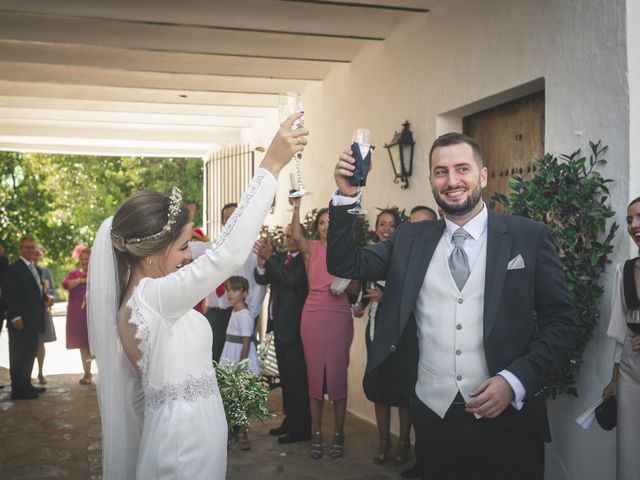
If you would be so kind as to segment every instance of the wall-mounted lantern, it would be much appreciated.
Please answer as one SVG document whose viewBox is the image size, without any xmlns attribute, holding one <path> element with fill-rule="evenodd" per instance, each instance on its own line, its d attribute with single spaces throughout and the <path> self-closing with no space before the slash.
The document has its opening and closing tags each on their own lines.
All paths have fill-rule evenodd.
<svg viewBox="0 0 640 480">
<path fill-rule="evenodd" d="M 403 129 L 399 134 L 396 130 L 392 139 L 389 143 L 383 146 L 388 150 L 394 173 L 394 183 L 400 183 L 402 189 L 407 189 L 409 185 L 408 177 L 412 176 L 412 170 L 414 150 L 415 143 L 413 139 L 412 133 L 409 128 L 410 124 L 407 120 L 403 125 Z"/>
</svg>

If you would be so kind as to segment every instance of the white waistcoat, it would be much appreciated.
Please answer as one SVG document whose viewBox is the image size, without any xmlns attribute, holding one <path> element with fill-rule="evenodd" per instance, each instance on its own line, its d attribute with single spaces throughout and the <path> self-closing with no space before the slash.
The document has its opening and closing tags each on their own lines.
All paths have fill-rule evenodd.
<svg viewBox="0 0 640 480">
<path fill-rule="evenodd" d="M 443 419 L 458 391 L 468 402 L 471 392 L 489 377 L 483 345 L 483 321 L 486 256 L 486 241 L 463 289 L 460 292 L 451 275 L 448 263 L 446 241 L 443 235 L 433 255 L 418 297 L 415 310 L 419 349 L 418 379 L 415 390 L 417 397 Z"/>
</svg>

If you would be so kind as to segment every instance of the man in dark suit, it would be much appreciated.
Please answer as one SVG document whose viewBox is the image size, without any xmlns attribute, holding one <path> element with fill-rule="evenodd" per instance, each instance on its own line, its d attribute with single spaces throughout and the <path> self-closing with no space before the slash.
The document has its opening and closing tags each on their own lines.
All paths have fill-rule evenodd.
<svg viewBox="0 0 640 480">
<path fill-rule="evenodd" d="M 280 436 L 278 443 L 290 443 L 309 440 L 311 427 L 306 366 L 300 331 L 300 326 L 302 311 L 308 291 L 307 279 L 303 256 L 299 254 L 297 245 L 291 234 L 291 225 L 285 228 L 285 244 L 287 251 L 274 255 L 272 246 L 264 242 L 256 242 L 258 261 L 254 274 L 256 282 L 263 285 L 272 284 L 269 305 L 269 319 L 272 320 L 275 336 L 275 346 L 282 391 L 284 418 L 282 425 L 269 433 L 275 436 Z"/>
<path fill-rule="evenodd" d="M 0 244 L 0 333 L 1 333 L 6 315 L 5 288 L 4 278 L 9 267 L 9 263 L 7 258 L 5 255 L 5 250 L 4 245 Z M 4 388 L 4 385 L 0 385 L 0 389 Z"/>
<path fill-rule="evenodd" d="M 38 344 L 38 335 L 44 328 L 44 307 L 45 296 L 42 285 L 41 273 L 33 263 L 36 251 L 36 243 L 34 237 L 26 236 L 21 239 L 19 246 L 20 258 L 10 266 L 5 279 L 8 327 L 9 331 L 10 371 L 12 386 L 11 399 L 31 399 L 38 398 L 38 394 L 46 390 L 42 387 L 36 387 L 31 384 L 31 373 L 36 355 Z"/>
<path fill-rule="evenodd" d="M 430 181 L 433 194 L 446 219 L 400 225 L 390 239 L 359 250 L 354 243 L 355 217 L 345 212 L 358 198 L 357 189 L 348 182 L 354 163 L 349 151 L 342 154 L 334 172 L 338 190 L 332 199 L 327 260 L 329 272 L 343 278 L 386 279 L 385 300 L 378 311 L 379 327 L 369 355 L 367 372 L 377 368 L 391 355 L 398 356 L 411 400 L 411 411 L 416 433 L 416 451 L 423 479 L 541 479 L 544 466 L 544 441 L 551 441 L 543 390 L 548 377 L 562 365 L 575 338 L 575 312 L 560 261 L 546 225 L 537 222 L 489 211 L 481 199 L 482 188 L 487 184 L 487 170 L 475 140 L 454 132 L 437 138 L 430 151 Z"/>
</svg>

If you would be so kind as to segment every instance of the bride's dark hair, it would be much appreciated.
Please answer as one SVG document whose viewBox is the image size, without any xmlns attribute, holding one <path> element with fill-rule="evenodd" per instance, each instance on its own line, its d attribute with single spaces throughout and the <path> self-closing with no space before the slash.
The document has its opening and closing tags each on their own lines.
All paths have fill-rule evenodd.
<svg viewBox="0 0 640 480">
<path fill-rule="evenodd" d="M 174 217 L 174 223 L 168 223 L 171 200 L 169 196 L 153 191 L 141 191 L 134 194 L 124 201 L 115 214 L 112 222 L 111 233 L 112 242 L 116 257 L 118 270 L 117 274 L 120 287 L 119 301 L 121 301 L 127 288 L 132 267 L 147 257 L 167 249 L 178 237 L 182 229 L 190 220 L 187 208 L 181 204 L 178 212 Z M 170 228 L 164 234 L 158 235 L 167 224 Z"/>
</svg>

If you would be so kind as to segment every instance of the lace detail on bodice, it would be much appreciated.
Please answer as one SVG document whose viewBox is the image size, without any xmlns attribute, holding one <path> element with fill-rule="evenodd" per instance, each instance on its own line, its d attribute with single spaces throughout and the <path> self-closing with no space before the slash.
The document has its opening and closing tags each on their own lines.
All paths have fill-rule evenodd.
<svg viewBox="0 0 640 480">
<path fill-rule="evenodd" d="M 171 402 L 180 401 L 194 402 L 200 399 L 208 398 L 218 393 L 215 371 L 205 372 L 198 376 L 187 374 L 184 380 L 178 383 L 168 383 L 158 388 L 150 386 L 148 375 L 150 360 L 150 348 L 149 329 L 145 322 L 135 299 L 135 289 L 126 305 L 131 309 L 131 316 L 128 322 L 136 327 L 135 337 L 138 342 L 138 348 L 142 354 L 137 363 L 141 376 L 142 384 L 145 395 L 145 404 L 147 409 L 155 410 Z"/>
<path fill-rule="evenodd" d="M 141 357 L 137 360 L 137 365 L 141 373 L 143 387 L 146 387 L 145 383 L 148 382 L 147 378 L 147 374 L 149 366 L 150 348 L 149 335 L 149 330 L 146 324 L 135 299 L 137 287 L 136 285 L 126 305 L 131 309 L 131 315 L 128 322 L 136 327 L 135 339 L 138 341 L 138 348 L 141 353 Z"/>
<path fill-rule="evenodd" d="M 169 383 L 164 385 L 160 388 L 155 388 L 148 385 L 145 391 L 145 404 L 147 409 L 154 410 L 158 409 L 169 403 L 177 401 L 195 402 L 200 399 L 208 398 L 218 394 L 217 381 L 214 371 L 206 372 L 197 377 L 187 373 L 186 379 L 179 383 Z"/>
</svg>

